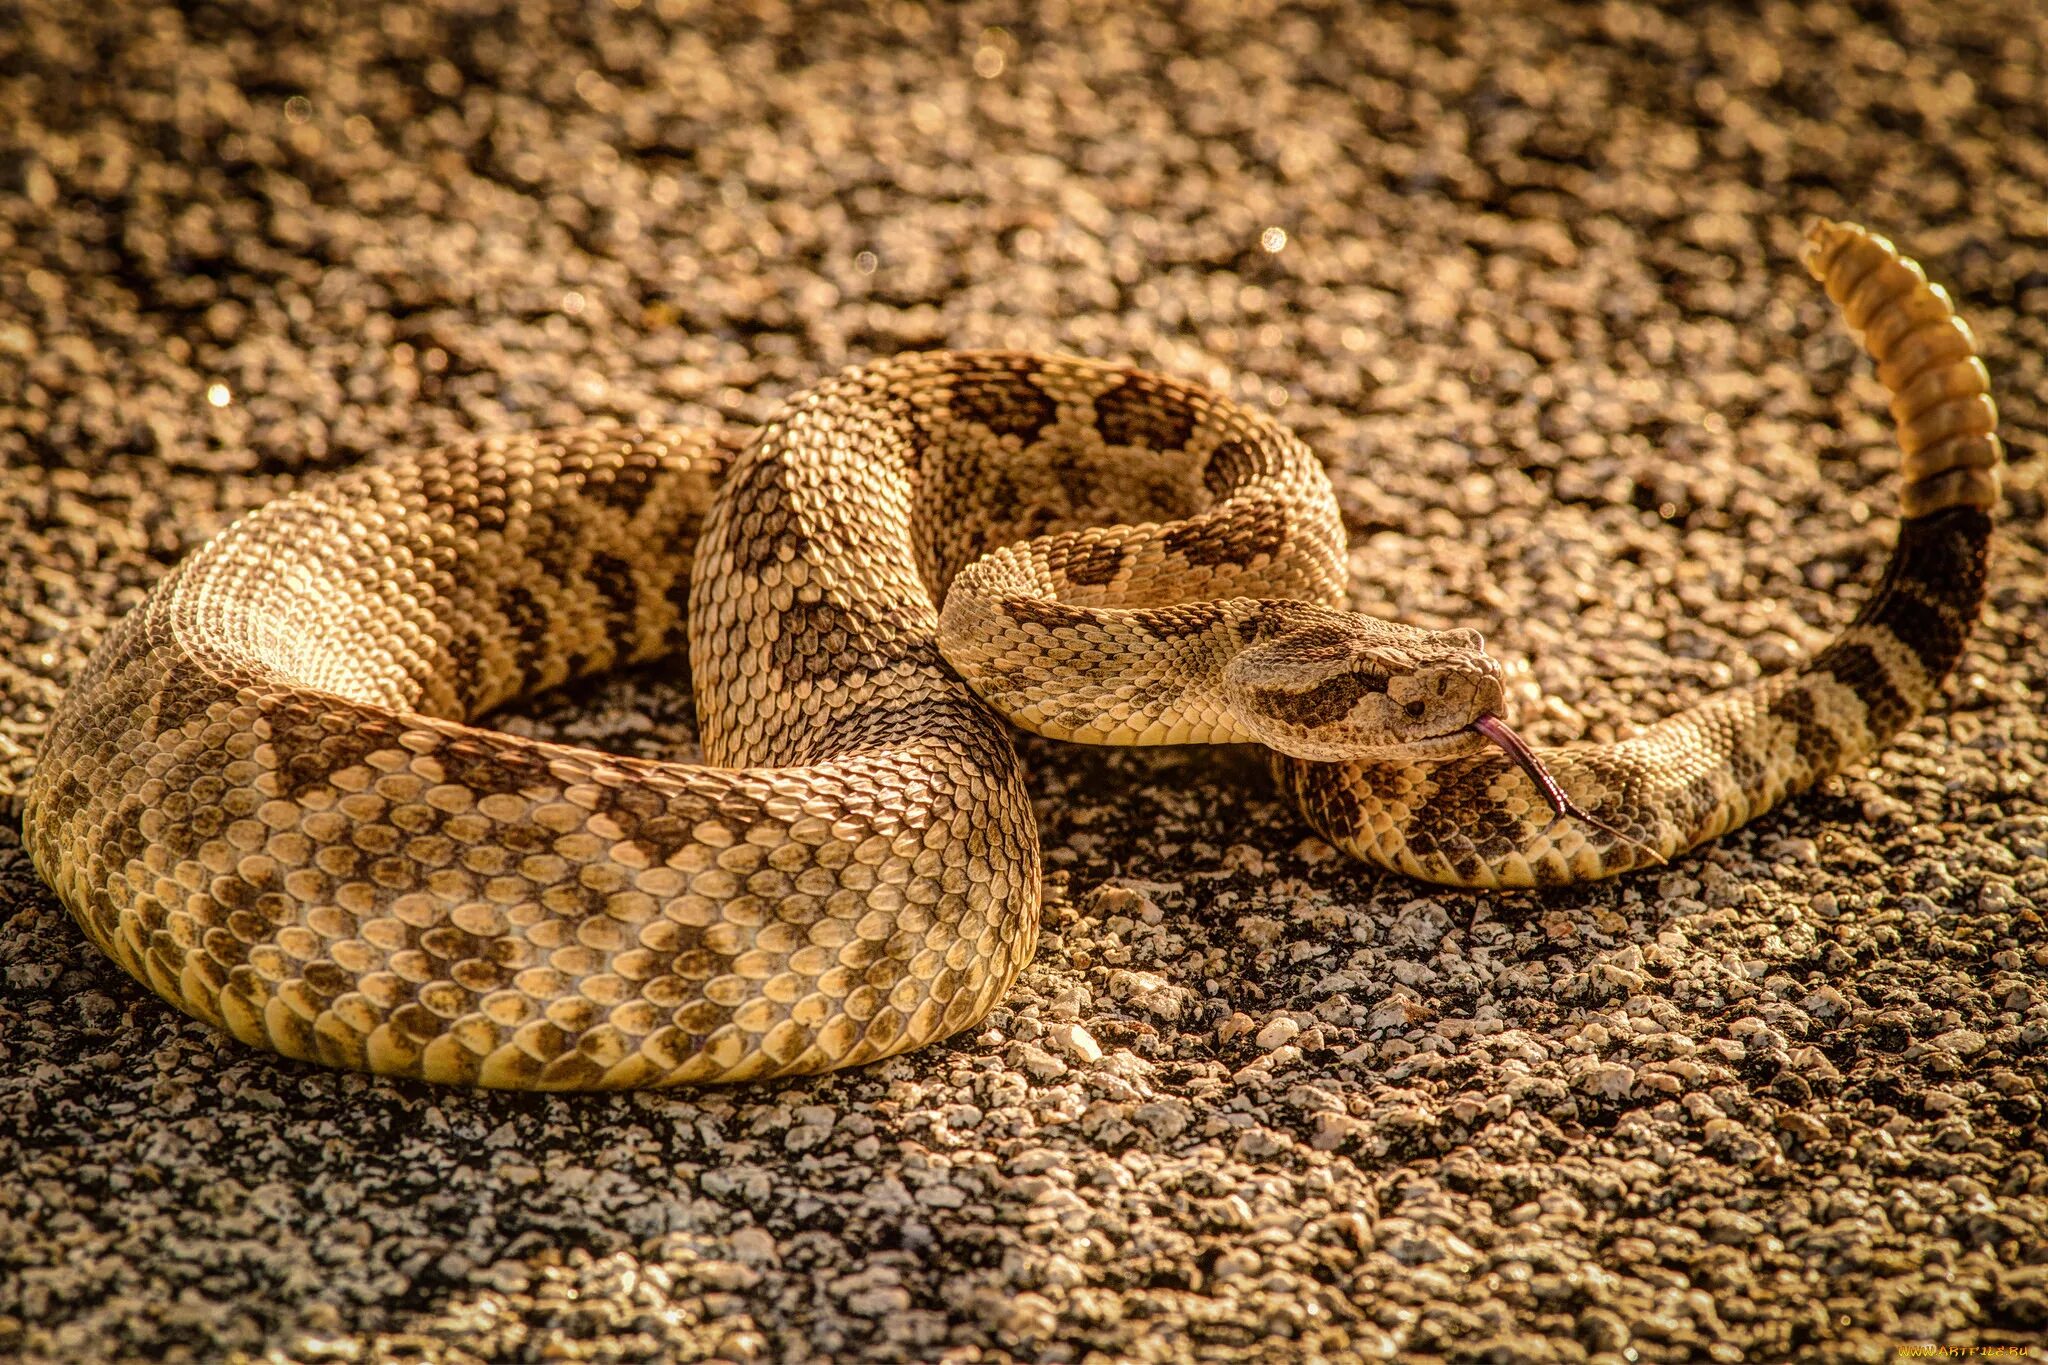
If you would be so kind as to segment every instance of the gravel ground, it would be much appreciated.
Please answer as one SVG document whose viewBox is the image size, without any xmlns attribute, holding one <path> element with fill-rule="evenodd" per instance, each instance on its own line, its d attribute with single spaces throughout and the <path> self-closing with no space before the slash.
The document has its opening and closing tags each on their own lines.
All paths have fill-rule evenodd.
<svg viewBox="0 0 2048 1365">
<path fill-rule="evenodd" d="M 29 1361 L 922 1360 L 1880 1360 L 1934 1346 L 2004 1360 L 2048 1351 L 2048 1005 L 2043 410 L 2048 254 L 2048 19 L 2035 5 L 1908 0 L 1744 6 L 1707 19 L 1637 3 L 1302 9 L 1256 4 L 884 4 L 870 17 L 665 0 L 411 6 L 0 0 L 0 639 L 0 774 L 19 782 L 66 677 L 151 580 L 235 513 L 388 445 L 591 418 L 751 421 L 835 366 L 906 347 L 1004 343 L 1135 359 L 1277 409 L 1330 461 L 1353 530 L 1357 603 L 1423 624 L 1476 624 L 1543 687 L 1545 737 L 1600 736 L 1814 651 L 1876 576 L 1889 537 L 1894 457 L 1874 380 L 1794 260 L 1802 217 L 1824 211 L 1887 229 L 1953 287 L 1991 358 L 2014 456 L 1992 603 L 1947 704 L 1872 766 L 1662 872 L 1551 896 L 1451 894 L 1365 872 L 1312 838 L 1248 753 L 1027 746 L 1052 877 L 1038 959 L 981 1031 L 859 1073 L 779 1086 L 608 1098 L 476 1096 L 330 1073 L 252 1053 L 171 1012 L 87 946 L 0 825 L 0 1359 Z M 687 683 L 654 669 L 525 706 L 503 725 L 637 752 L 688 750 Z"/>
</svg>

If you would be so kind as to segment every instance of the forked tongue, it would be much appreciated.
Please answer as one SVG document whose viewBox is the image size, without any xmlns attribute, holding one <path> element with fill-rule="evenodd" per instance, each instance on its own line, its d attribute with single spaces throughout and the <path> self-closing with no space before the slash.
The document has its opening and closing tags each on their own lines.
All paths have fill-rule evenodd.
<svg viewBox="0 0 2048 1365">
<path fill-rule="evenodd" d="M 1492 714 L 1484 714 L 1470 726 L 1498 746 L 1531 780 L 1556 814 L 1581 819 L 1591 818 L 1573 802 L 1536 756 L 1534 752 L 1504 720 Z"/>
<path fill-rule="evenodd" d="M 1486 713 L 1473 722 L 1471 728 L 1492 742 L 1530 779 L 1558 818 L 1571 818 L 1601 830 L 1647 854 L 1659 864 L 1668 861 L 1661 853 L 1596 818 L 1575 803 L 1537 757 L 1534 751 L 1503 719 Z"/>
</svg>

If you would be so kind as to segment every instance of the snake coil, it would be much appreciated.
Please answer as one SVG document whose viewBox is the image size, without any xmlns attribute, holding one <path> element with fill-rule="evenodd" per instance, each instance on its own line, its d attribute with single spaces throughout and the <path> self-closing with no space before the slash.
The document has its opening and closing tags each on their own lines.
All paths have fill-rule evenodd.
<svg viewBox="0 0 2048 1365">
<path fill-rule="evenodd" d="M 1623 743 L 1539 751 L 1549 790 L 1500 752 L 1449 754 L 1500 701 L 1499 677 L 1470 632 L 1419 632 L 1344 614 L 1345 541 L 1334 497 L 1314 455 L 1278 426 L 1198 387 L 1099 362 L 1001 353 L 925 352 L 850 370 L 795 398 L 740 452 L 710 432 L 593 430 L 491 439 L 377 462 L 287 496 L 246 517 L 185 559 L 101 643 L 57 710 L 24 803 L 24 838 L 38 868 L 94 943 L 169 1002 L 253 1045 L 335 1066 L 492 1087 L 599 1088 L 750 1079 L 850 1066 L 953 1035 L 984 1017 L 1034 951 L 1041 870 L 1030 801 L 1006 726 L 982 698 L 1044 732 L 1125 744 L 1265 738 L 1312 756 L 1280 759 L 1279 780 L 1328 839 L 1385 867 L 1454 885 L 1524 885 L 1614 875 L 1712 838 L 1872 751 L 1927 706 L 1959 655 L 1981 601 L 2000 453 L 1985 370 L 1945 295 L 1887 243 L 1855 227 L 1819 224 L 1807 260 L 1877 359 L 1905 446 L 1904 524 L 1885 578 L 1847 629 L 1804 668 L 1704 702 Z M 632 759 L 473 727 L 469 720 L 512 698 L 688 643 L 705 764 Z M 1313 754 L 1412 734 L 1387 757 L 1320 762 Z"/>
</svg>

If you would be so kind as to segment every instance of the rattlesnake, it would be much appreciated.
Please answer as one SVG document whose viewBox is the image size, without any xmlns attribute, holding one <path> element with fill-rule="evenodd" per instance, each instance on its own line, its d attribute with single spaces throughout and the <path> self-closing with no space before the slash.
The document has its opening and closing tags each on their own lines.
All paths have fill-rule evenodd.
<svg viewBox="0 0 2048 1365">
<path fill-rule="evenodd" d="M 743 449 L 704 432 L 599 430 L 490 439 L 374 464 L 286 497 L 243 519 L 185 560 L 102 643 L 59 707 L 26 798 L 24 833 L 36 864 L 94 942 L 167 1000 L 251 1043 L 337 1066 L 488 1086 L 595 1088 L 754 1078 L 849 1066 L 949 1036 L 985 1015 L 1034 950 L 1040 890 L 1038 837 L 1003 713 L 1045 735 L 1109 743 L 1261 741 L 1277 749 L 1279 779 L 1329 841 L 1393 869 L 1457 885 L 1522 885 L 1604 876 L 1680 854 L 1869 753 L 1932 699 L 1979 610 L 1999 451 L 1984 367 L 1944 295 L 1880 238 L 1822 223 L 1808 261 L 1879 362 L 1906 449 L 1902 532 L 1887 574 L 1850 627 L 1804 667 L 1707 701 L 1629 741 L 1510 758 L 1502 674 L 1470 631 L 1426 632 L 1344 613 L 1344 536 L 1328 481 L 1307 448 L 1272 423 L 1198 387 L 1099 362 L 997 353 L 922 353 L 859 367 L 798 396 Z M 515 696 L 679 648 L 687 638 L 706 766 L 636 760 L 473 728 L 463 722 Z"/>
</svg>

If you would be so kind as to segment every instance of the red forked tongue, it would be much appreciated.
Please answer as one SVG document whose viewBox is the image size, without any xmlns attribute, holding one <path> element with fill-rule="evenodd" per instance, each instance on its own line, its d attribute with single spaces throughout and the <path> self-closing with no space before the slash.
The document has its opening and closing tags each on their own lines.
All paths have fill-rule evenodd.
<svg viewBox="0 0 2048 1365">
<path fill-rule="evenodd" d="M 1483 714 L 1470 727 L 1485 736 L 1501 749 L 1532 780 L 1556 815 L 1591 820 L 1586 812 L 1577 807 L 1539 760 L 1531 748 L 1500 718 L 1491 714 Z"/>
<path fill-rule="evenodd" d="M 1667 862 L 1666 856 L 1656 849 L 1598 819 L 1578 806 L 1543 765 L 1531 748 L 1499 717 L 1485 713 L 1469 727 L 1492 741 L 1535 785 L 1557 817 L 1570 817 L 1607 833 L 1644 853 L 1657 865 Z"/>
</svg>

